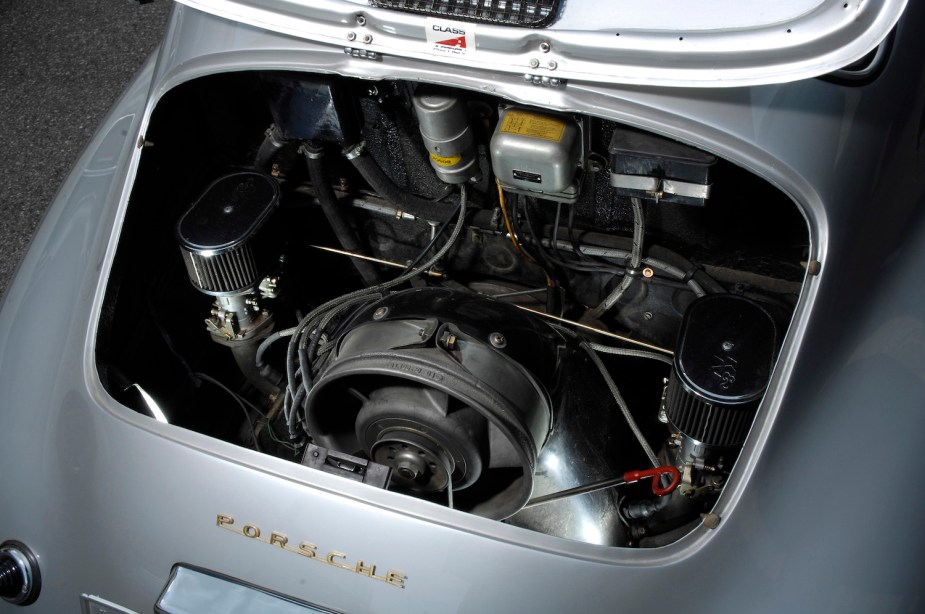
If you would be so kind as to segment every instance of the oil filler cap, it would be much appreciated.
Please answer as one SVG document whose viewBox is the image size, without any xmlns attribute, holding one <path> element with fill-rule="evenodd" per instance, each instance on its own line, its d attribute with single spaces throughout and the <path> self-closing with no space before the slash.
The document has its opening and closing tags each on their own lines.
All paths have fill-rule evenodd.
<svg viewBox="0 0 925 614">
<path fill-rule="evenodd" d="M 9 602 L 18 605 L 29 605 L 37 599 L 41 586 L 41 578 L 37 558 L 29 548 L 19 541 L 9 540 L 0 544 L 0 597 Z"/>
</svg>

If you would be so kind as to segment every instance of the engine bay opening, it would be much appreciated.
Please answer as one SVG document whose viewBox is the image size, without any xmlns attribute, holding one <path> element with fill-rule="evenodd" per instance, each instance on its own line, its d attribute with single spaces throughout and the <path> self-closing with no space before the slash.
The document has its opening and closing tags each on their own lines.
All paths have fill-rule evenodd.
<svg viewBox="0 0 925 614">
<path fill-rule="evenodd" d="M 476 92 L 428 84 L 284 72 L 248 72 L 207 76 L 179 86 L 165 95 L 153 112 L 108 284 L 97 339 L 97 366 L 102 383 L 117 401 L 142 414 L 309 467 L 479 516 L 565 538 L 619 547 L 656 547 L 674 542 L 703 521 L 729 478 L 764 396 L 801 289 L 810 247 L 806 223 L 795 203 L 765 180 L 703 150 L 596 115 L 541 108 Z"/>
</svg>

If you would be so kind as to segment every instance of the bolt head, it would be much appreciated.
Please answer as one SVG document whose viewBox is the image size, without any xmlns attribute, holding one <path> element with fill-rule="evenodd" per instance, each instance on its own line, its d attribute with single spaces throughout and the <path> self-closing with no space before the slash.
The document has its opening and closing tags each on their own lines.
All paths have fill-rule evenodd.
<svg viewBox="0 0 925 614">
<path fill-rule="evenodd" d="M 547 65 L 548 69 L 551 70 L 555 70 L 557 67 L 557 62 L 553 61 L 550 61 Z"/>
<path fill-rule="evenodd" d="M 373 320 L 379 320 L 386 316 L 389 311 L 387 307 L 380 307 L 375 310 L 372 316 Z"/>
<path fill-rule="evenodd" d="M 502 333 L 496 332 L 490 335 L 489 338 L 491 345 L 497 348 L 502 348 L 506 347 L 507 343 L 506 339 Z"/>
<path fill-rule="evenodd" d="M 720 522 L 720 515 L 712 513 L 702 515 L 704 526 L 709 529 L 713 529 L 717 528 Z"/>
<path fill-rule="evenodd" d="M 363 36 L 363 42 L 368 44 L 372 42 L 373 38 L 372 35 L 368 34 L 367 34 Z"/>
<path fill-rule="evenodd" d="M 531 59 L 529 64 L 531 68 L 536 68 L 538 67 L 540 63 L 538 59 L 532 58 L 534 59 Z"/>
<path fill-rule="evenodd" d="M 356 33 L 352 32 L 348 32 L 347 36 L 347 40 L 350 41 L 354 41 L 356 38 Z"/>
<path fill-rule="evenodd" d="M 360 26 L 364 26 L 367 22 L 367 20 L 365 16 L 361 15 L 357 15 L 356 19 L 356 23 Z"/>
<path fill-rule="evenodd" d="M 730 341 L 726 341 L 722 343 L 722 348 L 724 351 L 728 351 L 732 350 L 735 346 L 736 345 L 732 342 Z"/>
<path fill-rule="evenodd" d="M 546 42 L 548 41 L 544 41 L 540 43 L 539 48 L 541 52 L 546 53 L 550 51 L 551 47 L 550 43 Z"/>
<path fill-rule="evenodd" d="M 457 342 L 457 338 L 453 333 L 446 332 L 440 341 L 445 349 L 450 350 L 454 350 Z M 423 330 L 422 332 L 422 339 L 423 337 Z"/>
</svg>

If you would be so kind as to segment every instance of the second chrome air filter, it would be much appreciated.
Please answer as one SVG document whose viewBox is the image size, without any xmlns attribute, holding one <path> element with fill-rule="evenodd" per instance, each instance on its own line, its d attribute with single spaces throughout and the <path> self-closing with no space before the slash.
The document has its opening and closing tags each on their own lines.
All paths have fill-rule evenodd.
<svg viewBox="0 0 925 614">
<path fill-rule="evenodd" d="M 684 436 L 709 446 L 734 446 L 743 442 L 768 384 L 778 337 L 777 326 L 766 310 L 757 303 L 743 297 L 725 294 L 705 296 L 692 303 L 685 314 L 665 401 L 665 410 L 669 423 Z"/>
</svg>

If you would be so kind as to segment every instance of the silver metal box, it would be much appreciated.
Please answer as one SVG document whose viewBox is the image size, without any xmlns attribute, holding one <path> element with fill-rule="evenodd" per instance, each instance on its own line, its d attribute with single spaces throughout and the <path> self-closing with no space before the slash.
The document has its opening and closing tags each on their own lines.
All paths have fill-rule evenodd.
<svg viewBox="0 0 925 614">
<path fill-rule="evenodd" d="M 501 111 L 498 123 L 491 140 L 491 155 L 493 168 L 504 189 L 517 193 L 532 195 L 563 202 L 574 202 L 579 194 L 577 177 L 582 165 L 582 135 L 581 126 L 575 119 L 562 115 L 541 113 L 523 108 L 509 107 Z"/>
</svg>

